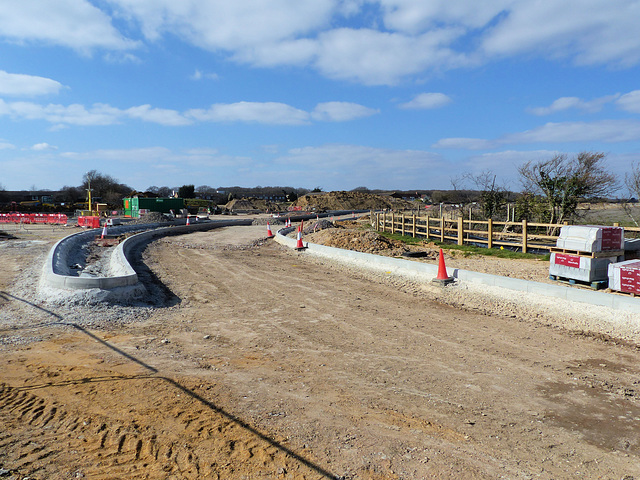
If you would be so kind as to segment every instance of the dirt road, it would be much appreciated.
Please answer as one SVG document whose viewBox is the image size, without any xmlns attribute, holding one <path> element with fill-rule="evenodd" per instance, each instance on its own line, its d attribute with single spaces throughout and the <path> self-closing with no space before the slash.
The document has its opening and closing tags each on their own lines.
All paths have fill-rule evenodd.
<svg viewBox="0 0 640 480">
<path fill-rule="evenodd" d="M 10 266 L 0 278 L 2 289 L 0 339 L 0 475 L 16 479 L 122 478 L 177 479 L 215 478 L 350 479 L 489 479 L 640 478 L 640 351 L 631 345 L 545 326 L 544 317 L 537 322 L 458 310 L 434 301 L 431 289 L 405 284 L 398 288 L 358 273 L 315 261 L 272 242 L 254 245 L 260 230 L 228 229 L 165 239 L 151 244 L 144 256 L 151 273 L 150 297 L 163 285 L 165 307 L 85 307 L 86 317 L 57 306 L 41 305 L 21 293 L 17 279 L 25 270 L 0 248 L 0 259 Z M 47 244 L 34 244 L 30 256 L 42 255 Z M 138 312 L 127 318 L 127 308 Z"/>
</svg>

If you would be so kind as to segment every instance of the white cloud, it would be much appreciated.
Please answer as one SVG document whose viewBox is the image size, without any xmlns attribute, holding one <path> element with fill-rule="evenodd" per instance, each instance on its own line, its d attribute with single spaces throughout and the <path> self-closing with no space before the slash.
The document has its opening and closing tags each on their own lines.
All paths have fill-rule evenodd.
<svg viewBox="0 0 640 480">
<path fill-rule="evenodd" d="M 192 124 L 191 120 L 186 118 L 176 111 L 167 109 L 153 108 L 149 105 L 140 105 L 142 106 L 132 107 L 124 111 L 127 116 L 149 122 L 167 126 L 178 126 Z"/>
<path fill-rule="evenodd" d="M 245 122 L 278 125 L 299 125 L 309 123 L 309 113 L 295 108 L 286 104 L 275 102 L 238 102 L 230 104 L 214 104 L 208 110 L 198 109 L 193 109 L 186 112 L 187 116 L 199 121 L 230 122 Z"/>
<path fill-rule="evenodd" d="M 506 135 L 498 140 L 502 144 L 543 143 L 588 142 L 599 141 L 609 143 L 614 143 L 640 140 L 640 121 L 632 120 L 603 120 L 592 122 L 576 122 L 548 123 L 542 126 L 523 132 Z"/>
<path fill-rule="evenodd" d="M 432 145 L 432 148 L 464 149 L 471 150 L 476 150 L 491 149 L 496 146 L 494 142 L 483 139 L 475 138 L 443 138 Z"/>
<path fill-rule="evenodd" d="M 354 103 L 333 101 L 335 102 L 330 102 L 320 103 L 316 106 L 311 115 L 315 120 L 337 122 L 347 121 L 359 118 L 368 117 L 379 113 L 379 110 L 374 109 Z"/>
<path fill-rule="evenodd" d="M 536 161 L 551 158 L 558 153 L 557 151 L 545 150 L 522 151 L 510 150 L 493 152 L 470 156 L 464 163 L 464 170 L 476 174 L 487 171 L 495 173 L 499 182 L 503 182 L 506 186 L 517 190 L 520 178 L 517 168 L 525 162 L 531 160 Z"/>
<path fill-rule="evenodd" d="M 471 64 L 483 56 L 485 62 L 497 57 L 534 53 L 548 59 L 569 58 L 580 64 L 610 64 L 628 66 L 640 63 L 640 37 L 628 34 L 634 30 L 640 7 L 636 0 L 567 0 L 563 2 L 525 2 L 518 0 L 459 1 L 439 0 L 284 0 L 235 2 L 186 0 L 108 0 L 119 15 L 138 25 L 148 40 L 155 41 L 167 34 L 173 34 L 198 47 L 215 52 L 224 51 L 237 61 L 259 66 L 297 65 L 314 67 L 327 77 L 360 82 L 368 85 L 395 84 L 405 77 Z M 359 28 L 343 28 L 346 18 Z"/>
<path fill-rule="evenodd" d="M 58 147 L 49 144 L 45 142 L 41 143 L 34 144 L 31 148 L 31 150 L 38 151 L 57 150 Z"/>
<path fill-rule="evenodd" d="M 384 22 L 387 27 L 395 30 L 409 32 L 420 32 L 437 25 L 443 24 L 450 25 L 462 25 L 468 28 L 479 28 L 487 24 L 496 16 L 516 2 L 512 0 L 496 0 L 470 1 L 432 0 L 428 1 L 414 0 L 380 0 L 384 15 Z"/>
<path fill-rule="evenodd" d="M 538 107 L 529 109 L 530 113 L 540 116 L 547 115 L 562 111 L 573 109 L 581 110 L 587 112 L 592 113 L 600 111 L 604 105 L 611 102 L 616 99 L 620 95 L 610 95 L 595 99 L 590 101 L 586 101 L 577 97 L 562 97 L 556 100 L 548 107 Z"/>
<path fill-rule="evenodd" d="M 14 149 L 16 148 L 15 145 L 8 143 L 4 142 L 0 142 L 0 150 L 10 149 Z"/>
<path fill-rule="evenodd" d="M 594 142 L 617 143 L 640 140 L 640 121 L 627 119 L 625 120 L 605 120 L 590 122 L 572 122 L 550 123 L 522 132 L 507 134 L 499 138 L 491 140 L 472 138 L 443 138 L 431 146 L 434 148 L 445 148 L 475 150 L 493 149 L 503 145 L 538 143 L 551 143 Z"/>
<path fill-rule="evenodd" d="M 628 112 L 635 113 L 640 113 L 640 90 L 635 90 L 621 96 L 616 102 L 617 106 L 621 109 Z"/>
<path fill-rule="evenodd" d="M 560 2 L 549 1 L 531 2 L 515 2 L 503 19 L 487 32 L 483 44 L 484 52 L 490 56 L 511 56 L 526 53 L 535 53 L 547 58 L 573 58 L 576 63 L 581 65 L 610 64 L 629 66 L 637 64 L 640 60 L 640 36 L 628 34 L 637 29 L 637 20 L 640 16 L 640 4 L 635 0 L 565 0 Z"/>
<path fill-rule="evenodd" d="M 460 33 L 457 29 L 438 29 L 416 36 L 365 29 L 358 30 L 343 28 L 324 32 L 318 38 L 318 53 L 314 65 L 321 73 L 330 78 L 354 81 L 369 85 L 395 85 L 405 76 L 420 73 L 428 69 L 452 68 L 468 64 L 470 60 L 463 54 L 456 53 L 447 47 Z"/>
<path fill-rule="evenodd" d="M 125 17 L 131 18 L 140 24 L 143 33 L 149 40 L 156 40 L 169 31 L 204 49 L 215 51 L 219 50 L 236 51 L 265 44 L 275 43 L 304 35 L 328 25 L 338 6 L 336 0 L 284 0 L 220 1 L 182 0 L 178 2 L 174 0 L 110 0 L 111 4 Z"/>
<path fill-rule="evenodd" d="M 422 93 L 417 95 L 410 101 L 399 105 L 400 108 L 407 109 L 430 109 L 439 108 L 448 104 L 453 100 L 445 94 L 441 93 Z"/>
<path fill-rule="evenodd" d="M 84 105 L 74 104 L 66 106 L 55 104 L 42 105 L 31 102 L 12 102 L 8 103 L 0 99 L 0 115 L 7 115 L 17 119 L 30 120 L 44 120 L 48 122 L 56 124 L 75 125 L 108 125 L 117 123 L 120 112 L 119 110 L 104 104 L 96 104 L 88 109 Z"/>
<path fill-rule="evenodd" d="M 433 184 L 438 171 L 445 171 L 445 163 L 439 155 L 427 151 L 387 149 L 356 145 L 331 144 L 320 146 L 313 146 L 290 149 L 287 154 L 273 160 L 280 167 L 272 178 L 287 178 L 290 184 L 306 185 L 310 179 L 326 188 L 334 188 L 333 185 L 340 185 L 344 188 L 345 183 L 350 183 L 354 188 L 361 185 L 366 185 L 372 188 L 384 188 L 394 184 L 400 188 L 416 188 L 425 183 Z"/>
<path fill-rule="evenodd" d="M 57 0 L 53 2 L 46 0 L 21 0 L 20 2 L 0 1 L 0 37 L 19 42 L 37 42 L 65 46 L 86 53 L 96 48 L 101 48 L 113 50 L 131 49 L 137 46 L 136 42 L 126 38 L 111 24 L 111 18 L 104 12 L 86 0 Z"/>
<path fill-rule="evenodd" d="M 172 36 L 210 52 L 223 53 L 234 61 L 262 67 L 289 65 L 315 68 L 326 77 L 372 85 L 393 85 L 412 76 L 427 76 L 437 71 L 488 62 L 497 58 L 536 55 L 546 59 L 568 59 L 580 65 L 608 65 L 626 67 L 640 64 L 640 36 L 632 34 L 640 17 L 640 5 L 637 0 L 578 0 L 526 2 L 521 0 L 452 1 L 443 0 L 246 0 L 233 2 L 220 0 L 105 0 L 99 3 L 83 0 L 0 2 L 0 38 L 19 43 L 35 42 L 65 46 L 88 53 L 97 48 L 109 50 L 106 59 L 138 61 L 128 50 L 139 47 L 139 43 L 129 38 L 130 31 L 150 42 L 159 41 L 165 36 Z M 115 27 L 125 24 L 120 31 Z"/>
<path fill-rule="evenodd" d="M 470 156 L 466 163 L 467 168 L 474 172 L 479 172 L 488 170 L 502 173 L 506 168 L 513 167 L 511 171 L 515 171 L 515 167 L 527 161 L 551 158 L 559 152 L 552 150 L 539 150 L 527 151 L 505 150 L 506 151 L 484 153 L 484 154 Z"/>
<path fill-rule="evenodd" d="M 29 97 L 33 96 L 51 94 L 57 94 L 63 86 L 58 82 L 48 78 L 22 74 L 13 74 L 0 70 L 0 95 L 15 96 L 25 96 Z"/>
<path fill-rule="evenodd" d="M 319 47 L 318 42 L 312 39 L 295 39 L 275 42 L 264 43 L 241 49 L 234 54 L 233 59 L 239 62 L 261 67 L 273 67 L 286 65 L 300 66 L 309 65 L 318 54 Z"/>
<path fill-rule="evenodd" d="M 312 113 L 279 102 L 240 102 L 229 104 L 215 104 L 207 109 L 192 109 L 183 113 L 169 109 L 155 108 L 149 105 L 134 106 L 123 110 L 106 104 L 95 104 L 88 108 L 80 104 L 64 105 L 54 104 L 42 105 L 32 102 L 6 102 L 0 98 L 0 116 L 8 116 L 14 119 L 25 120 L 43 120 L 53 124 L 58 129 L 71 125 L 93 126 L 118 124 L 127 119 L 134 119 L 166 126 L 180 126 L 189 125 L 195 122 L 235 122 L 256 123 L 268 125 L 307 125 L 312 120 L 341 122 L 374 115 L 379 111 L 358 104 L 346 102 L 328 102 L 318 104 Z"/>
<path fill-rule="evenodd" d="M 276 162 L 286 164 L 300 164 L 312 169 L 319 168 L 325 171 L 332 168 L 354 171 L 362 167 L 384 170 L 373 174 L 384 176 L 383 171 L 407 169 L 413 171 L 439 164 L 443 161 L 439 155 L 426 151 L 386 149 L 355 145 L 331 144 L 318 147 L 307 147 L 290 149 L 287 155 L 278 158 Z"/>
<path fill-rule="evenodd" d="M 62 152 L 58 156 L 66 161 L 60 162 L 69 170 L 62 175 L 56 169 L 56 174 L 62 181 L 76 171 L 79 164 L 109 165 L 115 173 L 106 172 L 137 189 L 144 189 L 151 185 L 166 185 L 170 187 L 192 183 L 194 178 L 202 179 L 203 183 L 219 183 L 238 184 L 242 179 L 233 176 L 240 169 L 252 170 L 253 160 L 247 157 L 222 154 L 214 149 L 205 148 L 177 151 L 164 147 L 157 146 L 153 147 L 125 149 L 102 149 L 80 152 Z M 126 179 L 119 176 L 118 171 L 126 171 Z M 132 164 L 139 167 L 132 168 Z"/>
<path fill-rule="evenodd" d="M 219 75 L 215 73 L 204 73 L 202 72 L 198 69 L 196 69 L 192 75 L 190 77 L 191 81 L 192 80 L 198 81 L 203 79 L 204 78 L 206 79 L 217 80 L 219 79 Z"/>
</svg>

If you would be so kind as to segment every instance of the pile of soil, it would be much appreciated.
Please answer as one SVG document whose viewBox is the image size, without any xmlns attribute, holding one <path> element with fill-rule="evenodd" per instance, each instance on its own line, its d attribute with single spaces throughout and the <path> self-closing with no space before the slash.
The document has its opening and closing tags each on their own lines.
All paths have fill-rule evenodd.
<svg viewBox="0 0 640 480">
<path fill-rule="evenodd" d="M 362 192 L 356 192 L 338 191 L 334 192 L 304 195 L 298 198 L 294 205 L 300 207 L 304 210 L 309 211 L 356 210 L 378 210 L 382 209 L 405 210 L 409 210 L 416 207 L 413 203 L 400 199 L 389 196 L 385 196 Z"/>
<path fill-rule="evenodd" d="M 252 225 L 264 225 L 266 226 L 268 222 L 271 225 L 284 225 L 285 221 L 285 217 L 258 217 L 253 220 Z"/>
<path fill-rule="evenodd" d="M 127 223 L 127 225 L 136 224 L 158 223 L 165 222 L 169 221 L 169 219 L 159 212 L 149 212 L 149 213 L 142 215 L 138 218 L 133 219 Z"/>
<path fill-rule="evenodd" d="M 390 256 L 400 256 L 409 250 L 402 242 L 388 239 L 373 231 L 354 230 L 339 228 L 326 229 L 313 233 L 313 226 L 309 226 L 310 231 L 308 235 L 305 235 L 305 241 L 338 248 L 352 250 L 367 253 L 372 253 Z"/>
<path fill-rule="evenodd" d="M 340 225 L 330 221 L 326 219 L 321 219 L 316 221 L 304 224 L 307 225 L 303 229 L 303 235 L 309 235 L 326 229 L 345 228 Z"/>
<path fill-rule="evenodd" d="M 279 211 L 283 209 L 279 204 L 262 199 L 252 197 L 247 198 L 234 199 L 227 203 L 224 207 L 225 210 L 233 212 L 270 212 Z"/>
</svg>

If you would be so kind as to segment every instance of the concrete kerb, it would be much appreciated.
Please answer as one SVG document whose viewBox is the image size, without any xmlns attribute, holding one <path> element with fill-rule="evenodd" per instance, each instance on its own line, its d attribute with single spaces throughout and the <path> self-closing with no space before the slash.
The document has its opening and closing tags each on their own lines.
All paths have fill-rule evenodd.
<svg viewBox="0 0 640 480">
<path fill-rule="evenodd" d="M 616 310 L 631 312 L 640 312 L 640 299 L 632 297 L 610 293 L 579 289 L 563 285 L 554 285 L 458 269 L 449 270 L 450 275 L 460 282 L 497 287 L 570 301 L 606 307 Z M 374 271 L 395 275 L 421 282 L 430 282 L 437 274 L 437 265 L 425 264 L 407 260 L 347 250 L 304 242 L 307 248 L 305 252 L 340 262 L 347 265 L 351 264 Z M 275 240 L 279 243 L 290 248 L 295 248 L 296 240 L 286 236 L 294 228 L 285 228 L 277 231 Z"/>
<path fill-rule="evenodd" d="M 73 234 L 58 241 L 51 249 L 44 264 L 41 282 L 42 286 L 59 289 L 82 290 L 94 289 L 107 290 L 133 286 L 138 284 L 138 276 L 130 264 L 128 255 L 135 246 L 142 242 L 149 241 L 154 237 L 183 234 L 198 231 L 203 231 L 233 225 L 250 225 L 253 220 L 237 220 L 204 222 L 187 226 L 183 224 L 173 224 L 167 228 L 166 223 L 110 227 L 109 232 L 113 234 L 120 234 L 141 229 L 146 231 L 133 235 L 122 242 L 112 252 L 109 264 L 109 270 L 112 275 L 105 277 L 83 277 L 70 275 L 71 271 L 69 258 L 72 253 L 86 243 L 97 236 L 100 229 L 94 229 L 84 232 Z"/>
</svg>

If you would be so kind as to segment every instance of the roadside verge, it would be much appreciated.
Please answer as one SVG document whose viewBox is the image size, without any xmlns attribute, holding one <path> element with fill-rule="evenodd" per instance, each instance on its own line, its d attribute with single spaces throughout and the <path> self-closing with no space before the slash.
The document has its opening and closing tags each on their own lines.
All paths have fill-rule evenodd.
<svg viewBox="0 0 640 480">
<path fill-rule="evenodd" d="M 458 269 L 449 269 L 449 274 L 455 278 L 458 282 L 504 288 L 509 290 L 547 297 L 605 307 L 620 311 L 636 313 L 640 310 L 640 299 L 629 296 L 590 290 L 585 290 L 563 285 L 553 285 L 537 282 Z M 403 259 L 382 256 L 304 242 L 305 252 L 347 265 L 351 265 L 377 272 L 400 276 L 414 281 L 425 282 L 430 282 L 437 276 L 437 265 L 421 263 Z M 296 239 L 285 236 L 293 231 L 293 227 L 277 230 L 275 240 L 279 243 L 290 248 L 296 248 Z M 456 288 L 452 286 L 443 288 Z"/>
</svg>

